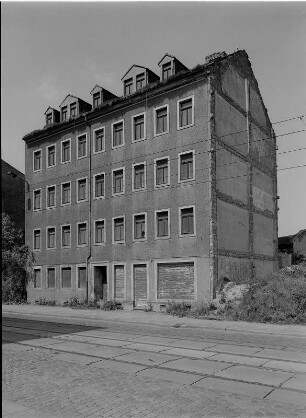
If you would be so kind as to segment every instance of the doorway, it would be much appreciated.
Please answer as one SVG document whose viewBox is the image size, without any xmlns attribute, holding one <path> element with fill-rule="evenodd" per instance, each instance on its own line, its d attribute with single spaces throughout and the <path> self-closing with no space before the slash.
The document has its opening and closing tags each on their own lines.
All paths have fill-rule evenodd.
<svg viewBox="0 0 306 418">
<path fill-rule="evenodd" d="M 107 300 L 108 295 L 107 294 L 107 267 L 105 266 L 94 266 L 94 296 L 95 300 Z"/>
<path fill-rule="evenodd" d="M 133 269 L 134 285 L 134 306 L 137 308 L 144 308 L 147 304 L 147 265 L 145 264 L 140 264 L 138 265 L 134 265 Z"/>
</svg>

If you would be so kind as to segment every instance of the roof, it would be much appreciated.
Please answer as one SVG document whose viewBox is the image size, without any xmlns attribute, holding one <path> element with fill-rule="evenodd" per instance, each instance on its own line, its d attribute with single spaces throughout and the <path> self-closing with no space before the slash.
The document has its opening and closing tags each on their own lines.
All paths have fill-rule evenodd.
<svg viewBox="0 0 306 418">
<path fill-rule="evenodd" d="M 123 79 L 130 71 L 133 67 L 136 67 L 144 69 L 148 71 L 152 72 L 151 70 L 146 67 L 134 64 L 129 68 L 129 69 L 123 76 L 121 79 L 122 81 Z"/>
<path fill-rule="evenodd" d="M 164 59 L 167 56 L 175 60 L 179 63 L 184 67 L 187 69 L 188 69 L 185 65 L 174 56 L 168 53 L 165 53 L 163 57 L 162 57 L 158 63 L 159 66 L 160 64 Z"/>
<path fill-rule="evenodd" d="M 306 229 L 303 229 L 301 230 L 296 234 L 292 236 L 292 240 L 293 240 L 306 233 Z"/>
<path fill-rule="evenodd" d="M 61 103 L 59 106 L 60 108 L 62 105 L 69 96 L 74 98 L 78 100 L 79 100 L 79 98 L 69 93 Z"/>
<path fill-rule="evenodd" d="M 101 89 L 102 90 L 104 90 L 100 85 L 96 84 L 90 92 L 91 95 L 92 93 L 97 87 Z"/>
<path fill-rule="evenodd" d="M 44 114 L 48 114 L 46 113 L 50 110 L 58 112 L 59 111 L 53 108 L 54 107 L 49 106 L 45 112 Z"/>
</svg>

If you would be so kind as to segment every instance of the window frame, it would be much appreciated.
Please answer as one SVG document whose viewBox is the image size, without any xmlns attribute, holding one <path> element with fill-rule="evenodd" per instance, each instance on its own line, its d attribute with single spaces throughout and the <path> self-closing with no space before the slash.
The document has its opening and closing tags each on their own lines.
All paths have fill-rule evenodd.
<svg viewBox="0 0 306 418">
<path fill-rule="evenodd" d="M 124 81 L 124 96 L 128 96 L 132 94 L 133 94 L 133 88 L 134 82 L 133 77 L 131 77 L 125 80 Z M 129 87 L 129 91 L 127 94 L 127 87 Z"/>
<path fill-rule="evenodd" d="M 33 266 L 33 271 L 37 271 L 36 270 L 40 271 L 40 277 L 41 281 L 40 283 L 40 287 L 36 287 L 35 284 L 35 275 L 34 273 L 33 285 L 33 289 L 43 290 L 42 289 L 42 266 L 35 266 L 34 268 Z"/>
<path fill-rule="evenodd" d="M 67 164 L 71 162 L 71 155 L 72 151 L 71 146 L 71 138 L 68 138 L 61 141 L 61 164 Z M 69 142 L 69 160 L 65 161 L 63 161 L 63 145 L 65 142 Z"/>
<path fill-rule="evenodd" d="M 78 113 L 77 110 L 77 102 L 74 102 L 69 105 L 69 119 L 72 119 L 77 117 L 78 116 L 77 113 Z M 72 111 L 73 109 L 74 113 L 73 115 Z"/>
<path fill-rule="evenodd" d="M 56 266 L 46 266 L 45 271 L 45 279 L 46 289 L 56 289 L 57 275 L 57 271 Z M 48 271 L 51 269 L 53 269 L 55 273 L 54 276 L 54 287 L 49 287 L 48 284 Z"/>
<path fill-rule="evenodd" d="M 170 157 L 168 156 L 163 156 L 165 157 L 161 157 L 154 159 L 154 188 L 158 188 L 169 187 L 171 183 L 170 178 Z M 163 184 L 157 184 L 157 162 L 161 160 L 165 160 L 167 159 L 168 161 L 168 182 Z"/>
<path fill-rule="evenodd" d="M 61 247 L 62 249 L 71 248 L 72 237 L 71 228 L 71 224 L 62 224 L 61 227 Z M 70 243 L 69 245 L 65 245 L 64 247 L 63 242 L 63 229 L 64 227 L 68 227 L 69 225 L 70 235 Z"/>
<path fill-rule="evenodd" d="M 40 188 L 36 189 L 34 189 L 33 192 L 33 212 L 38 212 L 42 211 L 42 189 Z M 37 210 L 35 207 L 35 193 L 38 192 L 39 192 L 40 196 L 40 206 Z"/>
<path fill-rule="evenodd" d="M 34 151 L 33 152 L 33 173 L 36 173 L 42 171 L 42 149 L 41 148 Z M 35 169 L 35 155 L 38 153 L 40 153 L 40 167 L 39 169 Z"/>
<path fill-rule="evenodd" d="M 102 104 L 101 101 L 101 91 L 97 91 L 99 92 L 93 93 L 93 109 L 95 109 L 101 105 Z M 98 103 L 96 105 L 95 103 L 96 99 L 98 99 Z"/>
<path fill-rule="evenodd" d="M 60 265 L 60 289 L 72 289 L 72 272 L 73 268 L 72 265 L 68 265 L 64 264 L 65 265 Z M 68 269 L 66 268 L 70 268 L 71 277 L 70 278 L 70 287 L 63 287 L 63 269 Z"/>
<path fill-rule="evenodd" d="M 77 141 L 76 146 L 76 156 L 77 160 L 79 160 L 87 157 L 88 153 L 88 137 L 87 132 L 80 134 L 76 136 Z M 85 155 L 79 156 L 79 139 L 85 136 Z"/>
<path fill-rule="evenodd" d="M 154 215 L 155 231 L 155 240 L 157 240 L 170 239 L 171 235 L 170 226 L 170 208 L 166 208 L 168 209 L 159 209 L 154 211 Z M 158 213 L 162 213 L 163 212 L 167 212 L 168 214 L 168 235 L 160 236 L 158 236 L 158 226 L 157 217 Z"/>
<path fill-rule="evenodd" d="M 163 64 L 162 65 L 162 81 L 166 81 L 167 80 L 173 75 L 173 63 L 172 61 L 168 61 Z M 165 68 L 163 68 L 167 66 L 169 66 L 169 70 L 168 69 L 168 68 L 166 69 L 167 73 L 167 75 L 170 69 L 170 73 L 167 77 L 163 76 L 165 75 Z"/>
<path fill-rule="evenodd" d="M 50 225 L 46 227 L 46 250 L 53 250 L 57 248 L 57 243 L 56 239 L 57 237 L 56 230 L 56 226 L 52 225 Z M 53 247 L 49 247 L 48 244 L 48 233 L 50 229 L 54 229 L 54 242 L 55 246 Z"/>
<path fill-rule="evenodd" d="M 56 200 L 56 196 L 57 192 L 56 188 L 56 184 L 52 184 L 54 185 L 50 185 L 46 186 L 46 209 L 49 210 L 47 209 L 52 209 L 56 208 L 57 205 L 56 204 L 57 203 Z M 55 191 L 54 198 L 55 205 L 54 206 L 50 206 L 48 205 L 49 189 L 52 188 L 53 186 Z"/>
<path fill-rule="evenodd" d="M 32 248 L 33 246 L 33 252 L 37 252 L 42 251 L 42 231 L 41 233 L 42 229 L 40 228 L 34 228 L 33 231 L 33 235 L 32 240 L 33 238 L 32 244 L 33 242 Z M 40 246 L 39 248 L 35 248 L 35 232 L 38 231 L 39 231 L 40 237 Z"/>
<path fill-rule="evenodd" d="M 135 192 L 140 192 L 147 189 L 147 170 L 146 161 L 142 161 L 144 162 L 136 163 L 132 164 L 132 191 Z M 135 167 L 139 166 L 142 165 L 144 166 L 144 187 L 142 188 L 135 188 Z"/>
<path fill-rule="evenodd" d="M 118 167 L 120 168 L 112 169 L 112 196 L 117 196 L 124 195 L 125 193 L 125 167 Z M 123 190 L 122 192 L 114 193 L 114 172 L 119 171 L 119 170 L 123 170 Z"/>
<path fill-rule="evenodd" d="M 60 116 L 61 118 L 61 122 L 65 122 L 68 121 L 68 107 L 67 105 L 62 107 L 61 108 Z M 65 112 L 65 118 L 64 120 L 63 115 Z"/>
<path fill-rule="evenodd" d="M 101 199 L 105 199 L 106 191 L 106 177 L 105 172 L 101 172 L 93 175 L 93 199 L 97 200 Z M 104 180 L 104 194 L 101 196 L 96 196 L 96 177 L 98 176 L 102 176 L 103 174 Z"/>
<path fill-rule="evenodd" d="M 88 236 L 88 222 L 86 221 L 80 221 L 78 222 L 77 223 L 77 232 L 76 236 L 77 240 L 77 244 L 76 246 L 80 248 L 80 247 L 84 247 L 88 246 L 89 237 Z M 80 244 L 79 243 L 79 225 L 81 225 L 84 224 L 86 225 L 86 243 Z"/>
<path fill-rule="evenodd" d="M 146 112 L 141 112 L 141 113 L 131 116 L 132 122 L 132 143 L 139 142 L 145 140 L 146 140 Z M 140 117 L 142 116 L 144 117 L 143 121 L 144 125 L 144 135 L 142 138 L 136 139 L 135 138 L 135 132 L 136 134 L 135 125 L 135 119 Z"/>
<path fill-rule="evenodd" d="M 125 143 L 125 136 L 124 132 L 125 128 L 124 119 L 120 119 L 115 122 L 114 121 L 111 125 L 111 139 L 112 149 L 117 149 L 123 147 L 124 147 Z M 115 125 L 121 124 L 122 122 L 122 144 L 114 146 L 114 129 Z"/>
<path fill-rule="evenodd" d="M 146 71 L 143 71 L 143 72 L 136 74 L 135 79 L 135 91 L 138 92 L 143 90 L 146 85 Z M 140 77 L 144 77 L 139 80 L 142 82 L 143 82 L 143 86 L 139 88 L 138 87 L 139 79 Z"/>
<path fill-rule="evenodd" d="M 179 237 L 181 238 L 188 237 L 192 237 L 196 236 L 196 218 L 195 209 L 195 205 L 189 205 L 187 206 L 183 206 L 178 208 L 179 216 Z M 181 214 L 183 209 L 189 209 L 192 208 L 193 210 L 193 227 L 194 231 L 193 233 L 183 234 L 182 233 L 182 221 Z"/>
<path fill-rule="evenodd" d="M 189 95 L 191 96 L 188 96 L 178 100 L 177 103 L 177 130 L 185 129 L 189 127 L 194 126 L 194 95 Z M 182 126 L 180 126 L 180 104 L 190 99 L 192 100 L 192 108 L 191 106 L 192 112 L 192 121 L 190 124 Z"/>
<path fill-rule="evenodd" d="M 105 246 L 106 242 L 106 220 L 105 218 L 101 218 L 99 219 L 95 219 L 94 222 L 94 245 L 101 246 Z M 96 223 L 99 222 L 104 222 L 104 241 L 102 242 L 101 243 L 96 241 Z"/>
<path fill-rule="evenodd" d="M 87 287 L 88 282 L 87 281 L 87 267 L 86 263 L 78 263 L 80 264 L 76 264 L 76 289 L 86 289 Z M 79 287 L 79 268 L 85 268 L 86 272 L 86 285 L 83 287 Z"/>
<path fill-rule="evenodd" d="M 56 167 L 56 143 L 52 144 L 51 143 L 48 147 L 47 145 L 46 161 L 46 167 L 47 169 L 50 168 Z M 49 148 L 52 148 L 50 147 L 54 147 L 55 153 L 54 151 L 55 157 L 55 161 L 54 165 L 49 165 Z"/>
<path fill-rule="evenodd" d="M 193 181 L 195 180 L 195 150 L 187 150 L 189 151 L 184 151 L 179 153 L 178 156 L 178 183 L 183 183 Z M 181 156 L 186 154 L 192 154 L 193 160 L 193 174 L 191 178 L 185 179 L 181 179 Z"/>
<path fill-rule="evenodd" d="M 112 244 L 116 245 L 119 244 L 125 244 L 126 238 L 126 226 L 125 215 L 121 215 L 123 216 L 118 216 L 112 217 Z M 124 235 L 124 239 L 120 241 L 115 241 L 115 220 L 117 219 L 121 219 L 121 218 L 123 219 L 124 229 L 123 227 Z"/>
<path fill-rule="evenodd" d="M 46 114 L 46 126 L 49 126 L 53 124 L 53 113 L 52 111 Z M 51 119 L 50 117 L 51 115 Z"/>
<path fill-rule="evenodd" d="M 136 213 L 132 214 L 132 237 L 133 237 L 132 241 L 135 242 L 143 242 L 147 241 L 147 212 L 138 212 L 140 213 Z M 135 218 L 138 216 L 144 216 L 145 218 L 145 237 L 143 238 L 135 238 Z"/>
<path fill-rule="evenodd" d="M 61 206 L 68 206 L 72 204 L 72 196 L 71 185 L 71 181 L 67 181 L 69 182 L 65 182 L 61 183 Z M 69 203 L 63 203 L 63 185 L 66 185 L 64 184 L 69 184 L 70 186 L 70 199 Z"/>
<path fill-rule="evenodd" d="M 105 152 L 105 126 L 101 126 L 101 127 L 94 129 L 93 130 L 93 154 L 98 154 L 104 152 Z M 95 142 L 96 131 L 101 131 L 99 130 L 103 130 L 103 147 L 101 151 L 96 151 L 96 140 Z"/>
<path fill-rule="evenodd" d="M 154 108 L 154 137 L 158 137 L 162 135 L 166 134 L 170 132 L 170 123 L 169 108 L 169 104 L 164 104 L 166 105 L 157 106 L 159 107 Z M 157 130 L 157 112 L 162 109 L 165 108 L 167 109 L 167 130 L 163 132 L 158 133 Z"/>
<path fill-rule="evenodd" d="M 77 184 L 76 191 L 76 202 L 79 203 L 87 202 L 88 200 L 88 177 L 86 177 L 88 176 L 76 179 L 76 186 Z M 79 182 L 84 180 L 86 181 L 85 194 L 85 199 L 79 199 Z"/>
</svg>

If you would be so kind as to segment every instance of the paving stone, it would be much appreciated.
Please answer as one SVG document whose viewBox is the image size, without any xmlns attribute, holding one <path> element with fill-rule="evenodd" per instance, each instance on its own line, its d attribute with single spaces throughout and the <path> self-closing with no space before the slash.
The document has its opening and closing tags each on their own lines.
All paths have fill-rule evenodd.
<svg viewBox="0 0 306 418">
<path fill-rule="evenodd" d="M 303 407 L 306 407 L 306 394 L 304 393 L 283 389 L 276 389 L 270 393 L 266 398 L 266 400 L 272 400 L 278 402 L 286 402 L 295 405 L 299 405 Z"/>
<path fill-rule="evenodd" d="M 306 363 L 306 354 L 305 352 L 297 351 L 281 350 L 271 349 L 265 349 L 256 354 L 256 357 L 262 357 L 274 359 L 279 360 L 302 362 Z"/>
<path fill-rule="evenodd" d="M 207 377 L 202 379 L 195 383 L 192 387 L 196 387 L 214 390 L 224 391 L 226 392 L 239 394 L 262 399 L 271 391 L 271 386 L 258 385 L 249 383 L 239 382 L 228 380 L 211 377 Z"/>
<path fill-rule="evenodd" d="M 202 360 L 186 358 L 180 358 L 182 359 L 175 360 L 168 362 L 161 367 L 166 368 L 178 370 L 182 370 L 190 372 L 195 372 L 201 374 L 213 374 L 218 372 L 231 365 L 227 363 L 215 362 L 207 360 Z"/>
<path fill-rule="evenodd" d="M 241 380 L 246 382 L 259 383 L 276 386 L 284 382 L 292 376 L 294 375 L 291 373 L 280 371 L 263 369 L 263 368 L 257 369 L 259 368 L 244 366 L 233 366 L 216 374 L 217 376 Z"/>
<path fill-rule="evenodd" d="M 235 364 L 249 365 L 256 366 L 260 366 L 268 361 L 268 359 L 261 359 L 254 357 L 247 356 L 243 356 L 221 353 L 223 354 L 217 354 L 210 358 L 210 360 L 227 362 Z"/>
<path fill-rule="evenodd" d="M 203 350 L 212 347 L 216 345 L 215 343 L 204 342 L 200 341 L 178 340 L 172 341 L 174 342 L 167 344 L 170 346 L 178 348 L 183 348 L 197 350 Z"/>
<path fill-rule="evenodd" d="M 133 341 L 140 335 L 133 335 L 121 332 L 109 332 L 101 330 L 89 330 L 91 331 L 86 331 L 75 333 L 77 335 L 87 336 L 104 338 L 109 339 L 121 340 L 125 341 L 125 340 L 129 341 L 129 340 Z"/>
<path fill-rule="evenodd" d="M 29 340 L 19 341 L 19 344 L 29 345 L 43 347 L 48 347 L 48 346 L 57 344 L 61 343 L 61 341 L 54 338 L 37 338 L 39 339 L 35 339 Z"/>
<path fill-rule="evenodd" d="M 139 352 L 141 351 L 137 352 L 133 352 L 129 354 L 120 356 L 120 361 L 125 361 L 129 362 L 142 364 L 151 366 L 158 365 L 159 365 L 168 361 L 171 360 L 175 359 L 175 357 L 159 353 Z"/>
<path fill-rule="evenodd" d="M 127 344 L 126 341 L 120 340 L 107 339 L 105 338 L 93 337 L 78 335 L 71 335 L 71 336 L 63 338 L 61 338 L 61 340 L 70 341 L 84 342 L 91 343 L 96 345 L 100 345 L 116 347 L 122 347 Z"/>
<path fill-rule="evenodd" d="M 163 353 L 168 354 L 170 354 L 185 357 L 198 358 L 202 359 L 210 357 L 215 355 L 217 353 L 211 352 L 209 352 L 201 350 L 196 350 L 180 348 L 171 348 L 173 349 L 169 349 Z"/>
<path fill-rule="evenodd" d="M 145 369 L 146 367 L 147 366 L 133 364 L 131 363 L 127 363 L 119 361 L 109 360 L 100 360 L 100 361 L 90 364 L 90 367 L 95 368 L 99 368 L 111 370 L 119 372 L 130 373 L 136 373 Z"/>
<path fill-rule="evenodd" d="M 241 345 L 221 344 L 217 344 L 219 345 L 214 345 L 212 349 L 215 352 L 226 353 L 230 353 L 240 355 L 240 354 L 245 355 L 251 355 L 258 352 L 263 349 L 256 347 L 250 347 Z"/>
<path fill-rule="evenodd" d="M 305 391 L 306 392 L 306 374 L 300 374 L 296 375 L 287 381 L 282 385 L 282 387 Z M 305 393 L 305 396 L 306 398 L 306 394 Z"/>
<path fill-rule="evenodd" d="M 264 368 L 269 368 L 286 371 L 293 372 L 302 373 L 306 373 L 306 365 L 305 363 L 301 363 L 286 361 L 270 360 L 272 361 L 269 361 L 264 364 Z"/>
<path fill-rule="evenodd" d="M 187 384 L 189 385 L 199 380 L 199 375 L 194 375 L 187 373 L 179 372 L 170 370 L 166 370 L 155 368 L 148 368 L 136 374 L 142 377 L 148 377 L 160 380 L 169 381 L 178 383 L 183 384 Z"/>
<path fill-rule="evenodd" d="M 128 342 L 130 343 L 123 343 L 125 344 L 124 347 L 125 348 L 136 350 L 152 352 L 162 352 L 169 349 L 169 347 L 165 346 L 158 345 L 154 345 L 142 343 L 134 343 Z"/>
<path fill-rule="evenodd" d="M 86 365 L 99 361 L 100 360 L 94 357 L 90 357 L 83 355 L 67 353 L 60 353 L 62 354 L 58 354 L 56 357 L 57 360 L 66 361 L 79 364 Z"/>
<path fill-rule="evenodd" d="M 160 345 L 168 345 L 173 342 L 175 342 L 174 341 L 173 337 L 172 339 L 165 337 L 147 336 L 139 336 L 134 339 L 134 342 L 144 343 L 148 343 Z"/>
</svg>

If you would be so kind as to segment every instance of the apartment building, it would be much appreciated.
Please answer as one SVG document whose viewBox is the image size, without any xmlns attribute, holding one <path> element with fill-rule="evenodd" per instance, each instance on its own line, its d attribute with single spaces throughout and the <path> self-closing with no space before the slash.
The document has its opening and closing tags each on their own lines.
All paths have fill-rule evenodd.
<svg viewBox="0 0 306 418">
<path fill-rule="evenodd" d="M 26 178 L 30 184 L 32 208 L 26 212 L 26 239 L 35 256 L 35 280 L 28 285 L 28 298 L 33 301 L 41 297 L 63 301 L 71 297 L 120 301 L 126 308 L 141 307 L 151 303 L 157 310 L 171 300 L 182 300 L 189 302 L 211 300 L 220 282 L 226 277 L 242 283 L 277 269 L 277 196 L 275 136 L 246 52 L 238 51 L 232 54 L 218 53 L 207 56 L 204 63 L 190 70 L 171 54 L 165 54 L 157 65 L 159 75 L 144 66 L 134 65 L 122 76 L 123 97 L 118 97 L 97 84 L 91 91 L 92 104 L 69 94 L 57 109 L 49 107 L 45 113 L 46 126 L 23 137 L 26 144 Z"/>
</svg>

